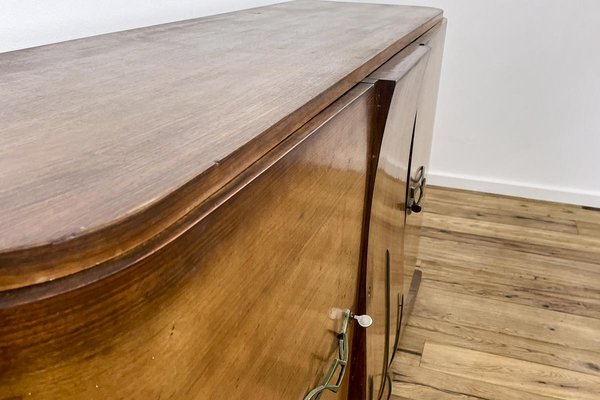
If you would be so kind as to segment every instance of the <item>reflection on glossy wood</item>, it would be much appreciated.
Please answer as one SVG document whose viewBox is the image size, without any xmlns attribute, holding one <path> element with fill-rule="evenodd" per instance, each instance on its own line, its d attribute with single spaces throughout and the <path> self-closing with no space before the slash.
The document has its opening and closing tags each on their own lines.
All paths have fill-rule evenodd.
<svg viewBox="0 0 600 400">
<path fill-rule="evenodd" d="M 387 398 L 391 387 L 388 383 L 387 368 L 393 355 L 402 295 L 403 234 L 405 213 L 406 183 L 414 121 L 421 82 L 426 65 L 429 49 L 425 47 L 417 47 L 400 53 L 368 78 L 375 83 L 379 92 L 380 110 L 388 108 L 382 137 L 379 144 L 374 146 L 377 154 L 369 227 L 367 261 L 367 288 L 366 311 L 374 318 L 374 324 L 367 332 L 367 376 L 374 398 Z"/>
<path fill-rule="evenodd" d="M 432 49 L 425 72 L 419 100 L 418 110 L 415 122 L 414 133 L 412 141 L 411 158 L 409 176 L 409 186 L 418 188 L 420 179 L 426 179 L 428 173 L 436 105 L 446 28 L 447 23 L 445 19 L 414 42 L 411 47 L 424 45 Z M 418 263 L 418 252 L 419 240 L 421 236 L 422 212 L 409 212 L 406 219 L 405 236 L 405 263 L 405 291 L 408 291 L 414 270 Z M 420 189 L 423 197 L 421 208 L 426 206 L 426 181 Z"/>
<path fill-rule="evenodd" d="M 226 188 L 225 203 L 167 244 L 122 271 L 63 294 L 30 303 L 20 290 L 0 299 L 0 398 L 65 399 L 299 399 L 323 378 L 336 349 L 335 322 L 327 318 L 330 307 L 354 308 L 356 299 L 367 160 L 367 143 L 374 110 L 374 88 L 362 83 Z M 338 395 L 344 399 L 345 389 Z"/>
</svg>

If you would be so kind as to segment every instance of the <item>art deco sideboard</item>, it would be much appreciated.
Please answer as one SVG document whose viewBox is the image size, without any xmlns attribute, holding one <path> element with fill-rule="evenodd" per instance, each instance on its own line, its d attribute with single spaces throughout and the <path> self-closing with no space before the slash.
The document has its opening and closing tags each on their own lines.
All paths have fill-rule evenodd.
<svg viewBox="0 0 600 400">
<path fill-rule="evenodd" d="M 432 8 L 311 1 L 299 1 L 87 38 L 0 55 L 0 399 L 387 399 L 391 391 L 389 368 L 418 287 L 420 272 L 414 271 L 445 29 L 441 11 Z"/>
</svg>

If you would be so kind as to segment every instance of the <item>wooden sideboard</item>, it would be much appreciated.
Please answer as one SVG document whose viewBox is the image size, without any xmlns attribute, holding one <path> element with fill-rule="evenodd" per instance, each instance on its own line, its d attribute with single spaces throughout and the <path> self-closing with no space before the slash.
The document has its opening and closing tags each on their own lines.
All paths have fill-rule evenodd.
<svg viewBox="0 0 600 400">
<path fill-rule="evenodd" d="M 432 8 L 312 1 L 299 1 L 82 39 L 0 55 L 0 399 L 302 399 L 313 390 L 313 399 L 387 399 L 391 391 L 390 364 L 418 286 L 420 271 L 414 274 L 445 28 L 441 11 Z"/>
</svg>

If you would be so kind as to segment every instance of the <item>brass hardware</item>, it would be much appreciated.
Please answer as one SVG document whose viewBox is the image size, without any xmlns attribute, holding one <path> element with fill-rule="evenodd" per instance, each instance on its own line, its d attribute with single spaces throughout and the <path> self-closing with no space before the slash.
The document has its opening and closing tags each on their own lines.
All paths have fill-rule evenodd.
<svg viewBox="0 0 600 400">
<path fill-rule="evenodd" d="M 364 327 L 370 326 L 372 322 L 372 318 L 367 315 L 355 315 L 349 310 L 347 309 L 343 311 L 343 320 L 342 327 L 337 335 L 339 349 L 338 352 L 338 357 L 335 358 L 322 384 L 311 390 L 304 398 L 304 400 L 319 400 L 324 391 L 328 390 L 335 393 L 340 389 L 346 370 L 349 355 L 348 349 L 347 330 L 350 320 L 356 320 L 358 324 Z M 334 384 L 331 384 L 332 379 L 334 378 L 335 374 L 339 368 L 339 372 Z"/>
<path fill-rule="evenodd" d="M 407 207 L 407 214 L 418 213 L 422 211 L 421 203 L 424 197 L 425 191 L 426 182 L 425 171 L 425 167 L 421 166 L 417 171 L 414 181 L 418 183 L 414 186 L 410 186 L 409 189 Z"/>
</svg>

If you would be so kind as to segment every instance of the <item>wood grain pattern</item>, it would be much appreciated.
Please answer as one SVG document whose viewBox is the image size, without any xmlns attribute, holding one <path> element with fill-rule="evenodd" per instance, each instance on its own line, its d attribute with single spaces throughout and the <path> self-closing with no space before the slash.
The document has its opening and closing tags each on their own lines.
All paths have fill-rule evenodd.
<svg viewBox="0 0 600 400">
<path fill-rule="evenodd" d="M 378 98 L 386 105 L 379 105 L 379 110 L 389 107 L 382 136 L 378 144 L 374 146 L 377 157 L 374 166 L 374 177 L 371 208 L 369 217 L 366 286 L 366 312 L 373 317 L 374 322 L 367 332 L 367 378 L 376 398 L 386 399 L 385 391 L 390 391 L 391 387 L 385 384 L 388 374 L 387 368 L 394 356 L 397 343 L 396 338 L 399 333 L 399 317 L 402 304 L 403 286 L 404 224 L 406 205 L 407 178 L 414 121 L 423 77 L 429 54 L 429 47 L 415 47 L 401 52 L 368 78 L 377 81 Z"/>
<path fill-rule="evenodd" d="M 368 241 L 366 285 L 367 291 L 366 312 L 374 317 L 374 324 L 366 333 L 367 369 L 365 373 L 371 398 L 387 399 L 391 392 L 391 383 L 389 367 L 395 357 L 399 339 L 411 310 L 420 280 L 411 280 L 415 266 L 420 223 L 420 218 L 413 218 L 410 231 L 406 226 L 407 194 L 410 176 L 411 162 L 414 158 L 415 146 L 418 148 L 416 162 L 424 163 L 428 161 L 445 29 L 445 21 L 438 24 L 370 75 L 365 81 L 374 83 L 378 92 L 379 110 L 390 110 L 383 113 L 378 124 L 383 133 L 381 140 L 373 145 L 375 161 L 373 165 L 371 203 L 368 224 Z M 418 285 L 408 288 L 412 281 Z M 407 250 L 407 246 L 416 250 L 411 252 Z M 408 285 L 404 288 L 406 275 Z"/>
<path fill-rule="evenodd" d="M 406 399 L 417 400 L 516 400 L 553 400 L 557 398 L 535 393 L 526 392 L 504 386 L 446 373 L 404 363 L 398 366 L 400 373 L 395 376 L 394 389 L 395 393 L 403 393 Z"/>
<path fill-rule="evenodd" d="M 407 187 L 417 188 L 422 184 L 421 190 L 425 200 L 427 192 L 426 178 L 428 174 L 436 107 L 447 21 L 445 19 L 423 35 L 410 46 L 414 48 L 424 46 L 431 49 L 423 80 L 418 101 L 417 113 L 415 114 L 411 146 L 409 169 L 407 177 Z M 407 192 L 404 240 L 404 292 L 408 294 L 419 257 L 419 244 L 422 236 L 421 231 L 423 223 L 423 212 L 408 212 L 410 192 Z M 410 314 L 405 313 L 402 330 L 408 319 Z"/>
<path fill-rule="evenodd" d="M 448 322 L 430 319 L 413 315 L 402 343 L 402 349 L 418 354 L 422 353 L 425 342 L 430 341 L 481 351 L 486 353 L 524 360 L 593 375 L 600 376 L 600 369 L 598 363 L 600 358 L 598 353 L 554 344 L 545 341 L 510 335 L 504 333 L 483 328 L 474 328 Z"/>
<path fill-rule="evenodd" d="M 600 347 L 600 336 L 594 334 L 600 331 L 600 320 L 596 319 L 551 311 L 541 307 L 537 308 L 500 300 L 490 299 L 481 300 L 481 296 L 466 295 L 444 290 L 433 282 L 425 280 L 422 285 L 422 290 L 425 294 L 422 301 L 416 303 L 414 313 L 425 318 L 435 318 L 463 326 L 478 328 L 547 342 L 582 350 L 597 351 Z M 460 314 L 452 312 L 455 308 L 466 311 Z"/>
<path fill-rule="evenodd" d="M 447 230 L 451 229 L 459 234 L 486 236 L 493 240 L 500 241 L 512 241 L 539 248 L 546 248 L 551 247 L 556 243 L 561 243 L 556 252 L 563 250 L 568 254 L 575 254 L 575 252 L 582 254 L 581 259 L 586 252 L 588 254 L 588 260 L 596 255 L 600 254 L 600 237 L 588 236 L 566 235 L 561 232 L 557 232 L 550 230 L 531 228 L 525 231 L 520 227 L 514 226 L 507 224 L 484 222 L 466 218 L 451 216 L 442 216 L 433 213 L 425 215 L 424 226 L 432 228 L 434 227 L 441 230 Z"/>
<path fill-rule="evenodd" d="M 522 399 L 596 399 L 600 390 L 600 260 L 598 247 L 594 245 L 600 237 L 594 226 L 600 222 L 600 213 L 576 206 L 464 191 L 434 188 L 428 194 L 424 218 L 425 222 L 419 249 L 419 265 L 424 274 L 424 281 L 398 354 L 409 354 L 410 358 L 399 356 L 394 366 L 394 394 L 409 399 L 486 399 L 491 400 Z"/>
<path fill-rule="evenodd" d="M 302 1 L 117 33 L 3 54 L 0 58 L 0 274 L 0 290 L 20 287 L 60 278 L 123 255 L 167 229 L 192 210 L 201 206 L 209 197 L 376 68 L 440 20 L 441 11 L 428 8 L 307 1 Z"/>
<path fill-rule="evenodd" d="M 369 143 L 375 111 L 374 86 L 361 83 L 292 137 L 282 143 L 222 191 L 221 205 L 163 246 L 125 268 L 72 290 L 32 301 L 23 301 L 23 290 L 11 291 L 0 299 L 0 398 L 45 399 L 299 399 L 321 382 L 337 350 L 336 331 L 340 322 L 328 319 L 329 308 L 352 308 L 356 306 Z M 338 398 L 347 396 L 344 388 Z"/>
<path fill-rule="evenodd" d="M 570 398 L 575 392 L 578 400 L 596 400 L 598 396 L 598 389 L 600 385 L 600 377 L 580 373 L 538 364 L 466 349 L 427 342 L 421 360 L 421 364 L 424 368 L 442 371 L 454 376 L 469 377 L 486 382 L 520 390 L 526 393 L 541 394 L 549 397 L 562 398 Z"/>
<path fill-rule="evenodd" d="M 550 216 L 533 216 L 526 210 L 504 210 L 488 206 L 477 201 L 472 200 L 468 207 L 456 207 L 456 204 L 448 200 L 436 198 L 429 201 L 428 204 L 435 206 L 435 214 L 449 215 L 482 221 L 508 224 L 516 227 L 533 228 L 566 233 L 577 233 L 582 222 L 576 222 L 572 220 Z"/>
<path fill-rule="evenodd" d="M 579 271 L 575 269 L 557 269 L 543 275 L 533 273 L 524 266 L 511 268 L 510 263 L 506 262 L 506 268 L 500 271 L 496 266 L 467 263 L 459 264 L 450 262 L 442 263 L 423 259 L 420 264 L 425 268 L 435 269 L 437 274 L 435 280 L 438 287 L 465 294 L 484 295 L 489 298 L 504 301 L 508 299 L 512 302 L 527 305 L 535 305 L 540 308 L 595 318 L 600 318 L 600 293 L 593 288 L 594 284 L 600 277 L 598 273 Z"/>
</svg>

